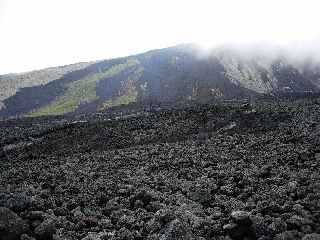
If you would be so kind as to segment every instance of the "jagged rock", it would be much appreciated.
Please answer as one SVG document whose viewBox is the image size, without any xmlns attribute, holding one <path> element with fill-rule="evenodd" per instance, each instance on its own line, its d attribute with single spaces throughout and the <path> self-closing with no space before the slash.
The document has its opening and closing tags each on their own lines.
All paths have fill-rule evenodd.
<svg viewBox="0 0 320 240">
<path fill-rule="evenodd" d="M 86 217 L 81 220 L 86 224 L 84 225 L 88 228 L 91 228 L 97 226 L 98 224 L 98 219 L 94 217 L 90 216 L 91 217 Z"/>
<path fill-rule="evenodd" d="M 102 192 L 98 192 L 96 196 L 96 200 L 100 206 L 102 206 L 107 203 L 109 199 L 107 194 Z"/>
<path fill-rule="evenodd" d="M 86 217 L 84 213 L 81 211 L 81 207 L 79 205 L 78 207 L 71 211 L 71 212 L 76 220 L 81 220 Z"/>
<path fill-rule="evenodd" d="M 155 218 L 152 218 L 152 219 L 148 221 L 145 225 L 144 229 L 142 229 L 146 232 L 144 233 L 151 234 L 157 232 L 161 229 L 161 225 L 162 226 L 160 222 L 155 220 Z"/>
<path fill-rule="evenodd" d="M 215 219 L 220 219 L 223 215 L 223 213 L 222 213 L 220 208 L 219 207 L 215 207 L 212 212 L 209 213 L 211 213 L 211 217 Z"/>
<path fill-rule="evenodd" d="M 286 222 L 288 226 L 288 228 L 289 230 L 294 229 L 301 229 L 303 225 L 313 224 L 312 223 L 312 221 L 308 219 L 301 217 L 297 215 L 294 215 L 290 217 Z"/>
<path fill-rule="evenodd" d="M 31 198 L 24 193 L 13 193 L 11 194 L 0 194 L 0 206 L 6 207 L 14 211 L 19 212 L 23 211 L 30 207 L 31 203 Z"/>
<path fill-rule="evenodd" d="M 118 203 L 112 200 L 110 200 L 103 209 L 102 212 L 104 215 L 109 216 L 112 212 L 120 209 L 120 207 Z"/>
<path fill-rule="evenodd" d="M 296 240 L 301 239 L 302 235 L 302 234 L 295 230 L 291 231 L 286 231 L 276 235 L 274 238 L 276 240 Z"/>
<path fill-rule="evenodd" d="M 54 214 L 57 216 L 64 216 L 68 215 L 69 212 L 67 208 L 63 207 L 58 207 L 54 209 Z"/>
<path fill-rule="evenodd" d="M 184 225 L 180 220 L 176 219 L 166 225 L 160 232 L 160 239 L 163 240 L 193 240 L 194 238 L 191 233 L 189 228 L 185 226 Z"/>
<path fill-rule="evenodd" d="M 136 200 L 134 203 L 134 209 L 143 208 L 144 207 L 144 203 L 140 200 Z"/>
<path fill-rule="evenodd" d="M 320 240 L 320 234 L 314 233 L 310 233 L 312 234 L 308 234 L 303 237 L 302 240 Z"/>
<path fill-rule="evenodd" d="M 143 202 L 144 206 L 148 205 L 151 201 L 153 199 L 153 195 L 149 192 L 145 190 L 142 190 L 136 194 L 132 199 L 131 201 L 134 203 L 136 202 L 134 201 L 141 200 L 139 201 Z"/>
<path fill-rule="evenodd" d="M 194 200 L 195 201 L 200 202 L 202 204 L 206 204 L 210 202 L 212 198 L 210 191 L 207 189 L 203 189 L 199 188 L 194 191 L 190 193 L 190 198 Z"/>
<path fill-rule="evenodd" d="M 20 240 L 37 240 L 35 238 L 31 237 L 30 236 L 26 234 L 22 234 L 20 237 Z"/>
<path fill-rule="evenodd" d="M 0 207 L 0 239 L 3 240 L 19 240 L 22 233 L 26 233 L 29 229 L 28 225 L 16 214 L 9 209 L 8 208 Z"/>
<path fill-rule="evenodd" d="M 249 239 L 252 240 L 256 239 L 256 236 L 252 228 L 247 226 L 234 223 L 230 223 L 228 224 L 223 226 L 223 229 L 227 235 L 228 234 L 232 239 L 236 240 L 240 240 L 245 238 L 249 240 Z"/>
<path fill-rule="evenodd" d="M 146 207 L 145 209 L 150 212 L 154 212 L 154 213 L 163 208 L 164 206 L 165 205 L 158 201 L 151 201 Z"/>
<path fill-rule="evenodd" d="M 240 225 L 251 226 L 252 222 L 250 218 L 250 213 L 243 211 L 234 211 L 231 213 L 231 217 L 234 222 Z"/>
<path fill-rule="evenodd" d="M 251 219 L 253 223 L 252 227 L 255 234 L 258 238 L 264 236 L 270 236 L 274 233 L 272 229 L 271 230 L 268 222 L 262 215 L 258 214 L 258 215 L 251 216 L 250 219 Z M 281 230 L 280 232 L 282 232 Z"/>
<path fill-rule="evenodd" d="M 131 228 L 134 224 L 136 220 L 133 216 L 123 215 L 119 220 L 117 223 L 117 224 L 121 229 L 121 227 L 125 227 L 129 229 L 131 229 Z"/>
<path fill-rule="evenodd" d="M 233 238 L 240 237 L 244 236 L 243 235 L 243 231 L 239 231 L 239 226 L 235 223 L 231 223 L 224 225 L 223 228 L 224 231 Z"/>
<path fill-rule="evenodd" d="M 99 233 L 93 232 L 89 232 L 87 236 L 81 239 L 82 240 L 105 240 L 112 239 L 114 237 L 114 233 L 112 232 L 97 232 Z"/>
<path fill-rule="evenodd" d="M 99 227 L 102 229 L 112 229 L 114 227 L 110 219 L 108 219 L 102 218 L 104 219 L 100 219 L 98 223 Z"/>
<path fill-rule="evenodd" d="M 41 221 L 39 220 L 35 220 L 31 222 L 31 226 L 33 229 L 40 225 L 41 223 Z"/>
<path fill-rule="evenodd" d="M 268 227 L 268 228 L 273 234 L 277 234 L 283 232 L 287 229 L 287 225 L 286 222 L 285 222 L 280 218 L 276 218 Z"/>
<path fill-rule="evenodd" d="M 114 224 L 118 223 L 121 218 L 124 217 L 124 219 L 130 221 L 131 217 L 125 217 L 127 216 L 131 216 L 133 215 L 132 211 L 124 208 L 122 208 L 122 209 L 114 211 L 112 213 L 110 216 L 110 218 L 113 224 Z"/>
<path fill-rule="evenodd" d="M 18 150 L 23 148 L 28 147 L 32 145 L 32 142 L 20 142 L 16 144 L 10 144 L 3 147 L 3 151 L 5 152 Z"/>
<path fill-rule="evenodd" d="M 175 219 L 175 215 L 173 211 L 168 209 L 162 209 L 158 211 L 155 214 L 155 220 L 159 222 L 160 223 L 162 224 L 160 225 L 164 225 L 171 221 Z"/>
<path fill-rule="evenodd" d="M 242 239 L 245 237 L 248 239 L 255 239 L 256 237 L 253 229 L 251 226 L 252 224 L 252 220 L 250 219 L 250 215 L 248 212 L 242 211 L 235 211 L 231 213 L 231 218 L 232 222 L 228 224 L 223 226 L 223 230 L 233 239 L 238 240 Z"/>
<path fill-rule="evenodd" d="M 55 234 L 56 230 L 56 224 L 54 220 L 52 219 L 46 219 L 39 225 L 35 228 L 34 232 L 37 238 L 37 239 L 42 240 L 49 240 L 53 238 L 53 234 Z"/>
<path fill-rule="evenodd" d="M 119 239 L 120 240 L 133 240 L 134 238 L 134 236 L 131 231 L 130 231 L 126 228 L 121 228 L 117 233 L 117 235 Z"/>
<path fill-rule="evenodd" d="M 268 165 L 267 166 L 263 166 L 260 171 L 259 174 L 260 177 L 262 177 L 266 178 L 270 176 L 272 170 L 272 166 Z"/>
<path fill-rule="evenodd" d="M 114 233 L 110 232 L 101 232 L 97 233 L 93 232 L 89 232 L 87 236 L 81 239 L 82 240 L 105 240 L 112 239 L 112 238 L 114 235 Z"/>
<path fill-rule="evenodd" d="M 221 186 L 220 189 L 222 193 L 229 195 L 233 195 L 235 190 L 233 185 L 232 184 L 228 184 L 228 185 Z"/>
<path fill-rule="evenodd" d="M 100 240 L 101 238 L 100 239 L 100 234 L 96 233 L 88 233 L 88 235 L 80 240 Z"/>
<path fill-rule="evenodd" d="M 288 190 L 289 192 L 293 192 L 296 191 L 298 184 L 296 181 L 292 181 L 288 183 Z"/>
<path fill-rule="evenodd" d="M 45 216 L 45 213 L 42 211 L 30 211 L 27 216 L 28 219 L 33 220 L 43 220 Z"/>
</svg>

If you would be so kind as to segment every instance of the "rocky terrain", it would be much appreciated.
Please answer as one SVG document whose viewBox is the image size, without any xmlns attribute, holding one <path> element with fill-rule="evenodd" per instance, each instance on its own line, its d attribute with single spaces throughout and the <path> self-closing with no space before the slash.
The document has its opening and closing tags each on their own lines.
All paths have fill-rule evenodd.
<svg viewBox="0 0 320 240">
<path fill-rule="evenodd" d="M 109 112 L 71 116 L 14 119 L 0 122 L 0 240 L 63 239 L 67 240 L 80 239 L 87 240 L 110 239 L 159 239 L 163 240 L 184 239 L 202 240 L 207 239 L 276 239 L 280 240 L 291 239 L 316 240 L 320 237 L 320 98 L 315 98 L 275 101 L 271 99 L 257 101 L 254 106 L 236 102 L 224 102 L 220 104 L 192 105 L 181 108 L 159 109 L 148 111 L 139 111 L 125 115 L 115 115 Z"/>
</svg>

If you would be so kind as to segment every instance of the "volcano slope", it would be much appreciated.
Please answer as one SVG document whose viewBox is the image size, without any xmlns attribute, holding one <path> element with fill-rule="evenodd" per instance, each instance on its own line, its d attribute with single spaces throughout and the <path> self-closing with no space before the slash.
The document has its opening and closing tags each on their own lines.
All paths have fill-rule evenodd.
<svg viewBox="0 0 320 240">
<path fill-rule="evenodd" d="M 163 240 L 178 239 L 319 239 L 320 229 L 320 137 L 320 99 L 313 98 L 279 102 L 259 101 L 254 109 L 235 103 L 226 103 L 219 105 L 202 105 L 151 112 L 141 112 L 128 116 L 114 119 L 107 113 L 101 113 L 71 117 L 26 118 L 1 122 L 0 199 L 0 239 L 159 239 Z"/>
</svg>

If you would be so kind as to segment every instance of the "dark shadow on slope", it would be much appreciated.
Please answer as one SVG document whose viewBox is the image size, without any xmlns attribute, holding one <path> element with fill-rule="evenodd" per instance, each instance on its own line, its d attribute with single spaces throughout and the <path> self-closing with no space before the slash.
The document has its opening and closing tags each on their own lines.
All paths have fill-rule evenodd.
<svg viewBox="0 0 320 240">
<path fill-rule="evenodd" d="M 246 97 L 250 94 L 254 94 L 254 92 L 232 83 L 225 75 L 225 69 L 219 62 L 217 58 L 213 57 L 199 59 L 192 53 L 179 49 L 168 49 L 165 51 L 153 52 L 140 57 L 139 60 L 144 67 L 144 71 L 139 83 L 141 85 L 146 84 L 147 90 L 146 92 L 140 92 L 139 97 L 140 100 L 145 100 L 149 98 L 156 101 L 165 102 L 193 99 L 204 100 L 210 100 L 213 98 L 241 98 Z"/>
<path fill-rule="evenodd" d="M 274 62 L 272 66 L 272 70 L 274 75 L 278 80 L 278 91 L 289 91 L 298 93 L 301 92 L 311 92 L 318 88 L 311 80 L 301 74 L 297 69 L 290 65 L 285 65 L 281 64 L 281 60 L 279 60 Z"/>
<path fill-rule="evenodd" d="M 4 101 L 6 108 L 0 111 L 0 117 L 6 118 L 13 116 L 19 116 L 48 105 L 58 97 L 63 95 L 67 89 L 66 84 L 76 81 L 89 75 L 90 74 L 99 72 L 104 70 L 112 66 L 121 62 L 121 58 L 109 61 L 105 61 L 94 64 L 84 69 L 78 70 L 67 74 L 63 77 L 47 84 L 42 86 L 24 88 L 20 90 L 13 96 L 9 98 Z"/>
</svg>

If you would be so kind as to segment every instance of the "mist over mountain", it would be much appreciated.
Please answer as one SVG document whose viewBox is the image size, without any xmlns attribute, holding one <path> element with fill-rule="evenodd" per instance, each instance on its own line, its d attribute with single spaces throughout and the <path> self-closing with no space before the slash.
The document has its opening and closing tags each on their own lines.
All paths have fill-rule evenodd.
<svg viewBox="0 0 320 240">
<path fill-rule="evenodd" d="M 241 46 L 233 45 L 227 45 L 205 50 L 191 44 L 187 44 L 168 48 L 155 50 L 132 56 L 89 63 L 81 63 L 68 66 L 46 69 L 33 72 L 0 76 L 0 117 L 25 116 L 58 115 L 76 112 L 88 112 L 107 109 L 111 107 L 133 103 L 155 102 L 159 103 L 164 102 L 182 103 L 190 101 L 200 101 L 204 102 L 224 99 L 245 98 L 256 95 L 275 95 L 283 93 L 314 93 L 319 91 L 320 85 L 320 63 L 310 49 L 284 48 L 268 45 Z"/>
</svg>

